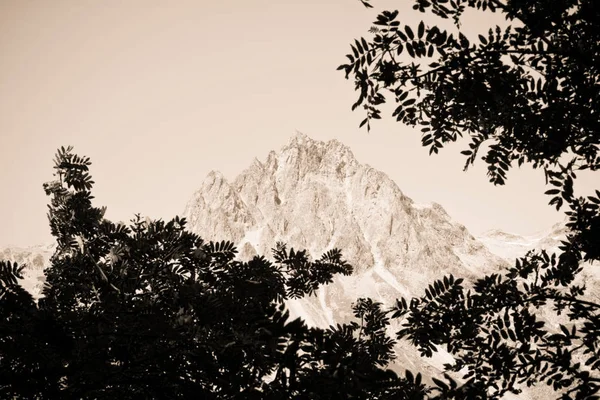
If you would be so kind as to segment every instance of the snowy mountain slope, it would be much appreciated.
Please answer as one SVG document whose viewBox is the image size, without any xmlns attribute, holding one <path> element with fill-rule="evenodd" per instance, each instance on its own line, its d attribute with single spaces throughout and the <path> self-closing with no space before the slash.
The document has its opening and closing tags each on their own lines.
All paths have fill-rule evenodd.
<svg viewBox="0 0 600 400">
<path fill-rule="evenodd" d="M 514 263 L 515 259 L 524 256 L 530 250 L 545 250 L 549 253 L 560 253 L 559 247 L 562 240 L 565 240 L 568 230 L 564 222 L 553 225 L 550 229 L 526 236 L 522 236 L 497 230 L 488 231 L 478 238 L 491 252 L 503 258 L 511 264 Z M 577 278 L 576 284 L 585 284 L 587 288 L 586 295 L 589 299 L 596 302 L 600 302 L 600 269 L 598 264 L 583 264 L 583 270 Z"/>
<path fill-rule="evenodd" d="M 557 251 L 561 241 L 565 238 L 567 233 L 567 229 L 563 223 L 557 223 L 547 230 L 541 231 L 531 235 L 523 236 L 498 230 L 492 230 L 485 233 L 477 238 L 493 253 L 512 262 L 515 258 L 524 256 L 530 249 L 543 249 Z"/>
</svg>

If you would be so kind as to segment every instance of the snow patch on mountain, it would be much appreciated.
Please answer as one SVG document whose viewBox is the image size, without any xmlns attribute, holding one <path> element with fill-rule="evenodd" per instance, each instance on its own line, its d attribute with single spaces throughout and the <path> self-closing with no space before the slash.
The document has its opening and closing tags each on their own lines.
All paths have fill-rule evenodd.
<svg viewBox="0 0 600 400">
<path fill-rule="evenodd" d="M 554 225 L 549 229 L 525 236 L 504 232 L 500 230 L 492 230 L 485 233 L 478 238 L 491 252 L 503 258 L 512 266 L 516 259 L 523 257 L 531 250 L 545 250 L 550 254 L 554 253 L 560 254 L 559 246 L 566 238 L 568 231 L 566 220 Z M 586 297 L 595 302 L 600 302 L 600 265 L 597 263 L 592 264 L 586 263 L 582 265 L 582 271 L 576 279 L 575 284 L 587 286 Z M 554 325 L 558 325 L 557 320 Z"/>
<path fill-rule="evenodd" d="M 512 262 L 517 258 L 524 256 L 530 249 L 543 249 L 557 251 L 561 240 L 566 239 L 567 229 L 564 221 L 554 225 L 549 229 L 535 233 L 531 235 L 521 235 L 505 232 L 497 229 L 486 232 L 477 238 L 492 252 L 497 255 Z"/>
</svg>

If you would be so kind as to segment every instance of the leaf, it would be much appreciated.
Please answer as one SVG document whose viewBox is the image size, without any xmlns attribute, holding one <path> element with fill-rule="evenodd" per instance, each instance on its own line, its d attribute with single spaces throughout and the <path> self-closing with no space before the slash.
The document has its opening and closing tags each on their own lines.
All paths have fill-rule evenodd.
<svg viewBox="0 0 600 400">
<path fill-rule="evenodd" d="M 363 50 L 364 48 L 366 52 L 369 48 L 368 42 L 363 38 L 365 37 L 361 37 L 361 41 L 363 48 Z"/>
<path fill-rule="evenodd" d="M 404 47 L 402 43 L 398 43 L 397 49 L 397 53 L 398 55 L 402 54 L 402 53 L 404 49 Z"/>
<path fill-rule="evenodd" d="M 442 391 L 447 391 L 449 390 L 449 386 L 444 382 L 439 379 L 432 377 L 432 381 L 440 388 L 444 390 Z"/>
<path fill-rule="evenodd" d="M 428 51 L 427 56 L 431 58 L 434 54 L 434 50 L 435 50 L 433 45 L 431 45 L 428 47 Z"/>
<path fill-rule="evenodd" d="M 412 58 L 415 58 L 415 53 L 412 44 L 409 42 L 407 42 L 406 45 L 406 49 L 409 54 Z"/>
<path fill-rule="evenodd" d="M 360 54 L 363 54 L 364 50 L 362 46 L 361 42 L 359 42 L 359 41 L 355 39 L 355 42 L 354 40 L 357 49 Z"/>
</svg>

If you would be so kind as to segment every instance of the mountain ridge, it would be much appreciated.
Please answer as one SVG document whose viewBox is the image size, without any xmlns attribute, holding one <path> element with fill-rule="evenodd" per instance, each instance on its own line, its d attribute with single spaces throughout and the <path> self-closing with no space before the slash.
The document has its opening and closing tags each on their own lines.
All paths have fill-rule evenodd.
<svg viewBox="0 0 600 400">
<path fill-rule="evenodd" d="M 240 250 L 240 259 L 247 259 L 256 254 L 269 255 L 276 242 L 281 241 L 303 249 L 316 256 L 334 247 L 341 249 L 346 259 L 355 266 L 356 275 L 347 279 L 340 277 L 333 286 L 323 292 L 343 291 L 348 299 L 351 292 L 358 295 L 361 289 L 382 301 L 389 302 L 401 295 L 416 295 L 434 279 L 445 273 L 471 277 L 503 268 L 508 263 L 487 250 L 464 226 L 453 221 L 440 204 L 419 205 L 405 195 L 386 174 L 358 161 L 347 146 L 336 140 L 325 142 L 314 140 L 298 132 L 279 152 L 271 151 L 263 161 L 256 159 L 229 183 L 222 175 L 209 174 L 187 204 L 183 214 L 189 222 L 188 229 L 209 240 L 232 240 Z M 335 314 L 323 299 L 332 296 L 321 293 L 320 307 L 323 314 Z M 311 319 L 320 319 L 314 314 Z"/>
</svg>

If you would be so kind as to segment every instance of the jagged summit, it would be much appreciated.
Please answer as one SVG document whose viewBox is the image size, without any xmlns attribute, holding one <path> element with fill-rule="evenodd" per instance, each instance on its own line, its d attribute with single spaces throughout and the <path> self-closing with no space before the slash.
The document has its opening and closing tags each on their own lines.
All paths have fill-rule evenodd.
<svg viewBox="0 0 600 400">
<path fill-rule="evenodd" d="M 237 243 L 243 259 L 257 253 L 268 255 L 277 241 L 283 241 L 297 248 L 306 248 L 315 256 L 334 247 L 341 248 L 347 259 L 361 272 L 386 269 L 396 276 L 410 278 L 414 287 L 426 284 L 431 277 L 443 270 L 470 273 L 480 266 L 480 260 L 484 259 L 493 270 L 503 263 L 469 234 L 465 227 L 453 222 L 440 204 L 415 205 L 386 174 L 358 161 L 348 147 L 337 140 L 317 141 L 298 131 L 278 152 L 271 151 L 265 160 L 256 160 L 229 184 L 221 175 L 210 172 L 199 190 L 188 203 L 184 213 L 189 222 L 189 229 L 208 239 L 226 239 Z"/>
<path fill-rule="evenodd" d="M 336 139 L 331 139 L 326 142 L 313 139 L 304 133 L 296 131 L 295 135 L 292 136 L 289 141 L 287 146 L 284 147 L 284 149 L 288 147 L 306 148 L 317 147 L 324 148 L 328 151 L 333 151 L 339 153 L 348 153 L 353 159 L 354 157 L 350 148 L 346 145 Z"/>
<path fill-rule="evenodd" d="M 267 166 L 273 167 L 278 169 L 291 168 L 297 170 L 301 177 L 309 173 L 313 173 L 324 174 L 331 177 L 344 178 L 347 174 L 352 172 L 352 168 L 357 162 L 350 148 L 337 140 L 333 139 L 326 142 L 315 140 L 298 131 L 283 148 L 277 153 L 271 152 L 267 160 Z"/>
<path fill-rule="evenodd" d="M 220 171 L 212 170 L 207 174 L 206 180 L 221 181 L 226 181 L 226 179 L 223 174 Z"/>
<path fill-rule="evenodd" d="M 295 134 L 290 138 L 290 144 L 294 143 L 298 144 L 306 142 L 313 142 L 313 139 L 312 139 L 306 134 L 298 130 L 295 130 Z"/>
</svg>

